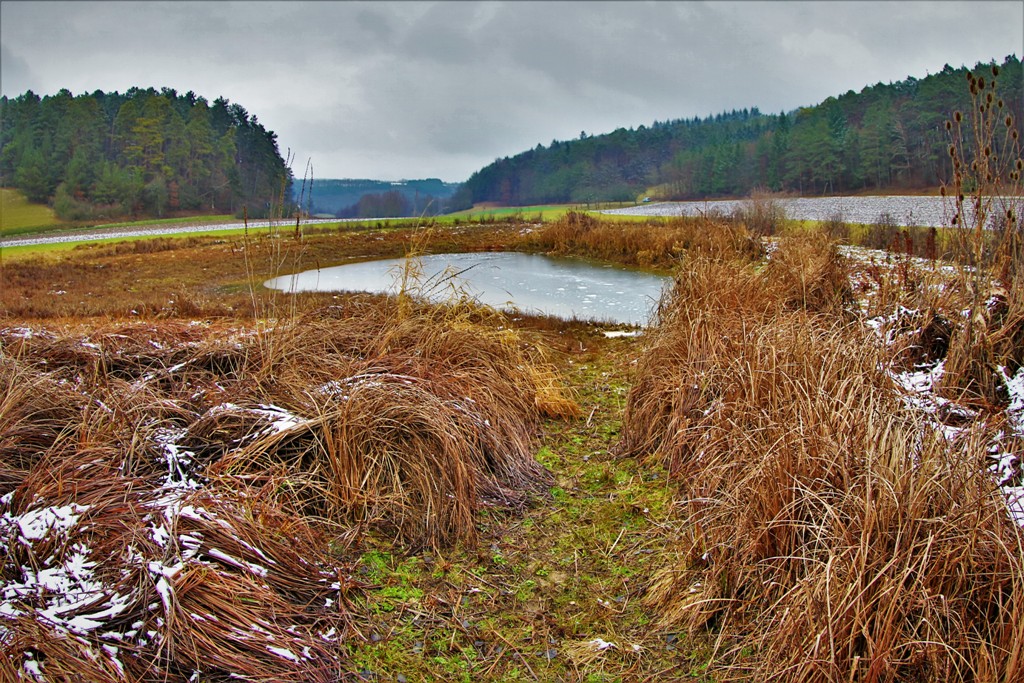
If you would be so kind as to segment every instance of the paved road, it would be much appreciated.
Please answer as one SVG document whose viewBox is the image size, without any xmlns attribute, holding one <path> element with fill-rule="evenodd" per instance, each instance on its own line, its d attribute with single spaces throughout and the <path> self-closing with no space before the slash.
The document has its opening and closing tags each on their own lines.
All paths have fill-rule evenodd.
<svg viewBox="0 0 1024 683">
<path fill-rule="evenodd" d="M 184 221 L 180 223 L 126 228 L 86 229 L 78 231 L 57 232 L 22 238 L 13 238 L 0 240 L 0 248 L 9 247 L 92 241 L 114 239 L 123 239 L 131 237 L 177 235 L 215 230 L 242 230 L 245 226 L 244 222 L 213 223 L 193 224 Z M 367 219 L 333 219 L 309 219 L 302 222 L 303 226 L 321 223 L 331 223 L 365 221 Z M 271 221 L 249 221 L 248 226 L 252 228 L 264 228 L 270 225 Z M 273 221 L 284 231 L 294 227 L 294 221 Z"/>
</svg>

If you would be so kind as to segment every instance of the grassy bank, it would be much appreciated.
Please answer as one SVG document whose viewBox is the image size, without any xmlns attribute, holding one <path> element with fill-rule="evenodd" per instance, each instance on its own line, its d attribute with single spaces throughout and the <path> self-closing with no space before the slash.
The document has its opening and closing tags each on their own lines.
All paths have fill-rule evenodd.
<svg viewBox="0 0 1024 683">
<path fill-rule="evenodd" d="M 17 190 L 9 188 L 0 188 L 0 215 L 3 219 L 0 223 L 0 236 L 7 237 L 23 234 L 34 233 L 63 226 L 63 222 L 58 219 L 50 208 L 44 205 L 31 203 L 27 201 L 22 193 Z"/>
</svg>

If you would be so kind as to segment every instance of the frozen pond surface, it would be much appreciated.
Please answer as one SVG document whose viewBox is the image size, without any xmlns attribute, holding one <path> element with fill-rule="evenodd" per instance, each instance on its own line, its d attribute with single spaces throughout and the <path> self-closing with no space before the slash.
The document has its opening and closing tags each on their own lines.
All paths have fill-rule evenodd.
<svg viewBox="0 0 1024 683">
<path fill-rule="evenodd" d="M 442 298 L 451 293 L 454 284 L 482 303 L 499 309 L 551 315 L 567 319 L 571 318 L 636 325 L 646 325 L 669 278 L 610 266 L 510 252 L 488 252 L 430 255 L 419 258 L 425 284 L 425 295 Z M 405 258 L 355 263 L 279 277 L 264 282 L 266 287 L 285 291 L 355 291 L 380 293 L 397 291 L 400 272 Z"/>
<path fill-rule="evenodd" d="M 953 211 L 952 200 L 938 196 L 847 196 L 843 197 L 798 198 L 780 198 L 772 200 L 784 208 L 787 217 L 791 219 L 824 221 L 838 214 L 847 223 L 875 223 L 883 213 L 888 213 L 897 224 L 931 227 L 949 226 Z M 667 216 L 694 216 L 709 212 L 716 212 L 725 216 L 746 204 L 750 200 L 721 200 L 723 201 L 662 202 L 604 211 L 608 214 Z"/>
</svg>

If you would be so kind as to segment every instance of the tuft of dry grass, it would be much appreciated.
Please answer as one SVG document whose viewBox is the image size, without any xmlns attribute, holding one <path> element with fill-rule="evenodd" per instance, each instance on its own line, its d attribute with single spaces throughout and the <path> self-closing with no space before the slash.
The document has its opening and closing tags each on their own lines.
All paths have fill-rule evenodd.
<svg viewBox="0 0 1024 683">
<path fill-rule="evenodd" d="M 840 315 L 853 304 L 853 294 L 843 257 L 839 254 L 837 243 L 820 230 L 798 236 L 786 236 L 781 239 L 766 266 L 765 278 L 782 298 L 787 307 L 823 313 Z"/>
<path fill-rule="evenodd" d="M 734 211 L 733 220 L 740 222 L 755 235 L 764 236 L 774 235 L 781 231 L 786 221 L 786 213 L 784 208 L 777 200 L 784 198 L 783 194 L 770 192 L 762 188 L 752 191 L 750 198 Z"/>
<path fill-rule="evenodd" d="M 548 483 L 548 476 L 531 456 L 542 399 L 538 399 L 538 366 L 513 332 L 489 329 L 475 323 L 472 317 L 493 315 L 464 301 L 441 309 L 397 298 L 323 309 L 275 329 L 272 342 L 260 341 L 259 365 L 249 373 L 258 381 L 244 404 L 251 408 L 266 403 L 282 406 L 295 418 L 288 428 L 264 434 L 217 465 L 217 472 L 251 471 L 284 460 L 315 503 L 310 511 L 340 523 L 375 526 L 413 544 L 446 544 L 475 537 L 473 514 L 482 504 L 519 506 Z M 552 392 L 549 377 L 542 391 Z"/>
<path fill-rule="evenodd" d="M 671 550 L 669 563 L 653 578 L 644 601 L 658 613 L 661 628 L 711 632 L 718 639 L 712 667 L 718 680 L 880 681 L 1015 680 L 1024 675 L 1020 636 L 1024 631 L 1024 556 L 1021 533 L 1007 514 L 1005 499 L 987 469 L 983 444 L 991 434 L 974 433 L 951 445 L 903 407 L 883 370 L 893 360 L 871 335 L 843 320 L 838 276 L 794 277 L 792 272 L 829 273 L 842 268 L 826 255 L 809 255 L 800 264 L 833 264 L 825 269 L 794 267 L 788 256 L 759 272 L 743 264 L 698 262 L 681 270 L 637 371 L 624 414 L 622 451 L 664 462 L 676 486 L 684 538 Z"/>
<path fill-rule="evenodd" d="M 0 441 L 0 495 L 6 494 L 15 488 L 35 465 L 50 452 L 73 444 L 79 427 L 78 422 L 84 402 L 82 397 L 45 374 L 28 367 L 16 357 L 10 357 L 0 353 L 0 433 L 3 437 Z"/>
<path fill-rule="evenodd" d="M 4 380 L 25 389 L 5 394 L 9 488 L 64 429 L 84 444 L 118 449 L 122 470 L 148 476 L 161 456 L 161 432 L 177 432 L 173 447 L 189 452 L 180 477 L 256 477 L 262 481 L 284 471 L 292 489 L 303 491 L 302 510 L 338 525 L 375 525 L 412 544 L 447 544 L 475 537 L 474 513 L 482 505 L 520 507 L 549 482 L 549 476 L 531 457 L 540 413 L 575 417 L 580 412 L 538 350 L 522 343 L 513 331 L 476 324 L 474 317 L 494 315 L 465 301 L 444 308 L 383 298 L 354 299 L 349 306 L 324 308 L 252 333 L 193 325 L 149 323 L 92 328 L 84 338 L 73 333 L 7 337 L 22 361 L 4 358 Z M 77 382 L 82 391 L 72 392 L 50 378 L 51 374 L 65 382 Z M 58 412 L 59 420 L 47 418 L 42 408 Z M 35 385 L 18 375 L 32 371 Z"/>
</svg>

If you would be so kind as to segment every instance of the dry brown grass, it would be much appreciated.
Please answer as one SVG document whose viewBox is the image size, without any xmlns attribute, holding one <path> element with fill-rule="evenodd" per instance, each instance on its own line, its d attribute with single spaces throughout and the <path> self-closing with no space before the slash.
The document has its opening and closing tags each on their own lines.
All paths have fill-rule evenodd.
<svg viewBox="0 0 1024 683">
<path fill-rule="evenodd" d="M 10 492 L 49 451 L 73 445 L 79 426 L 79 419 L 84 403 L 83 397 L 44 374 L 34 372 L 15 357 L 0 355 L 0 433 L 3 437 L 0 441 L 0 496 Z"/>
<path fill-rule="evenodd" d="M 92 449 L 64 457 L 52 457 L 30 474 L 15 493 L 8 514 L 17 515 L 45 506 L 80 506 L 82 517 L 66 536 L 51 533 L 31 544 L 19 541 L 16 533 L 2 540 L 10 552 L 2 566 L 5 578 L 17 585 L 21 566 L 57 574 L 74 554 L 80 558 L 73 573 L 92 594 L 85 600 L 71 590 L 68 606 L 55 608 L 46 593 L 22 592 L 12 604 L 20 613 L 5 623 L 4 655 L 14 661 L 27 652 L 45 665 L 47 680 L 187 680 L 197 669 L 217 678 L 233 674 L 267 682 L 295 676 L 304 680 L 337 680 L 338 662 L 331 643 L 351 635 L 352 616 L 342 597 L 339 580 L 346 564 L 328 555 L 329 539 L 309 525 L 256 497 L 239 496 L 226 490 L 189 492 L 156 488 L 157 481 L 125 476 L 118 467 L 123 456 L 115 449 Z"/>
<path fill-rule="evenodd" d="M 786 308 L 799 309 L 839 316 L 853 304 L 853 295 L 843 257 L 839 254 L 836 242 L 822 232 L 815 231 L 797 236 L 789 236 L 781 238 L 766 267 L 765 286 L 774 290 L 774 295 L 781 297 Z"/>
<path fill-rule="evenodd" d="M 23 543 L 17 523 L 4 525 L 6 556 L 0 566 L 5 585 L 29 585 L 40 571 L 61 573 L 76 558 L 92 567 L 96 598 L 62 611 L 56 622 L 43 617 L 54 596 L 28 591 L 4 602 L 17 610 L 1 617 L 5 633 L 0 646 L 16 667 L 43 661 L 49 680 L 186 680 L 197 670 L 217 681 L 232 674 L 260 681 L 336 681 L 350 672 L 339 647 L 360 634 L 362 584 L 354 575 L 351 546 L 364 538 L 409 549 L 474 543 L 480 510 L 521 511 L 550 485 L 550 474 L 533 459 L 540 415 L 578 416 L 579 410 L 539 350 L 502 325 L 494 313 L 462 298 L 442 307 L 422 304 L 412 298 L 350 297 L 339 305 L 311 308 L 296 317 L 253 324 L 172 320 L 79 322 L 49 329 L 13 327 L 0 330 L 0 484 L 10 518 L 49 506 L 81 506 L 83 517 L 70 531 Z M 118 605 L 99 630 L 74 630 L 67 622 Z"/>
<path fill-rule="evenodd" d="M 820 681 L 952 680 L 1009 681 L 1024 677 L 1024 554 L 1021 533 L 1007 514 L 1005 499 L 986 469 L 984 439 L 992 434 L 974 433 L 951 446 L 904 409 L 882 369 L 891 363 L 891 354 L 839 314 L 845 294 L 832 268 L 841 269 L 828 255 L 802 259 L 804 272 L 818 277 L 793 277 L 788 256 L 761 272 L 743 264 L 698 262 L 683 268 L 639 367 L 624 418 L 622 450 L 664 462 L 676 484 L 684 538 L 671 552 L 672 561 L 653 579 L 645 601 L 659 614 L 661 628 L 710 632 L 718 639 L 712 667 L 717 679 Z"/>
<path fill-rule="evenodd" d="M 474 538 L 473 512 L 482 504 L 521 506 L 548 478 L 531 457 L 540 412 L 573 415 L 577 410 L 537 354 L 510 332 L 473 324 L 473 307 L 439 308 L 418 305 L 404 314 L 395 300 L 366 298 L 344 307 L 322 309 L 262 331 L 170 323 L 117 324 L 93 329 L 85 337 L 69 333 L 22 336 L 8 329 L 6 350 L 22 359 L 4 358 L 6 412 L 5 464 L 11 471 L 9 486 L 66 430 L 82 444 L 115 445 L 123 455 L 125 471 L 150 473 L 139 449 L 161 428 L 185 430 L 182 447 L 193 451 L 194 476 L 287 472 L 304 492 L 307 511 L 342 525 L 373 523 L 390 527 L 407 543 L 445 544 Z M 80 394 L 62 388 L 54 380 L 85 382 Z M 287 420 L 287 429 L 272 429 L 275 418 Z"/>
<path fill-rule="evenodd" d="M 1004 371 L 1011 377 L 1024 365 L 1024 306 L 1021 295 L 1024 284 L 1018 277 L 1006 289 L 991 285 L 987 297 L 981 304 L 969 304 L 960 309 L 965 313 L 959 317 L 959 324 L 954 328 L 949 347 L 943 389 L 947 396 L 989 408 L 1004 406 L 1006 402 L 1002 389 L 1002 378 Z M 962 278 L 957 282 L 964 298 L 974 298 L 969 293 L 976 288 Z"/>
</svg>

